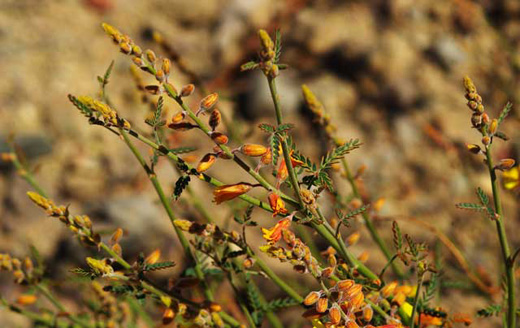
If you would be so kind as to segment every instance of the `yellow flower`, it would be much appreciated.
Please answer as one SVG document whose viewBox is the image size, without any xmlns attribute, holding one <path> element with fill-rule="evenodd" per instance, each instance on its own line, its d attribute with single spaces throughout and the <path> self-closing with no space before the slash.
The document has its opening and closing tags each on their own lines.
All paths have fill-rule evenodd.
<svg viewBox="0 0 520 328">
<path fill-rule="evenodd" d="M 217 204 L 233 199 L 243 194 L 248 192 L 252 187 L 252 185 L 245 183 L 240 183 L 232 185 L 226 185 L 220 186 L 215 189 L 213 193 L 214 197 L 214 202 Z"/>
<path fill-rule="evenodd" d="M 519 188 L 520 186 L 520 170 L 519 166 L 517 166 L 509 170 L 503 172 L 503 179 L 504 187 L 509 190 L 515 190 Z"/>
</svg>

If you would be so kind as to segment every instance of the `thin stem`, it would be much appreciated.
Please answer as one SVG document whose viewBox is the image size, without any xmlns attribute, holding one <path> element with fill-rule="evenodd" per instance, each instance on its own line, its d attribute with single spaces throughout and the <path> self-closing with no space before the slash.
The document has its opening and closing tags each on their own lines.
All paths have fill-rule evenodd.
<svg viewBox="0 0 520 328">
<path fill-rule="evenodd" d="M 282 148 L 285 164 L 287 168 L 292 187 L 297 198 L 299 205 L 301 209 L 306 208 L 300 193 L 298 180 L 294 168 L 293 168 L 289 149 L 285 138 L 282 138 L 281 142 Z M 276 86 L 275 78 L 267 76 L 271 96 L 274 104 L 277 121 L 278 126 L 279 125 L 283 124 L 283 119 L 281 106 L 278 92 Z"/>
<path fill-rule="evenodd" d="M 64 322 L 60 322 L 53 318 L 47 318 L 35 312 L 24 309 L 13 304 L 9 304 L 4 298 L 0 298 L 0 305 L 2 305 L 8 309 L 13 312 L 18 313 L 28 318 L 34 322 L 49 328 L 66 328 L 70 327 L 70 324 Z"/>
<path fill-rule="evenodd" d="M 15 152 L 12 152 L 12 160 L 13 164 L 17 170 L 18 174 L 28 183 L 29 183 L 34 190 L 41 195 L 45 197 L 47 197 L 45 191 L 41 188 L 36 180 L 30 170 L 23 165 L 18 158 L 18 157 Z"/>
<path fill-rule="evenodd" d="M 362 214 L 365 224 L 373 240 L 374 240 L 389 262 L 395 274 L 400 278 L 405 278 L 403 273 L 395 262 L 391 261 L 392 256 L 391 252 L 384 241 L 379 234 L 368 212 L 364 211 Z M 351 171 L 347 161 L 344 157 L 341 161 L 347 179 L 351 187 L 354 197 L 361 199 L 361 195 L 358 187 L 356 183 L 355 178 Z M 338 140 L 334 140 L 336 144 L 340 144 Z"/>
<path fill-rule="evenodd" d="M 507 236 L 503 219 L 503 211 L 497 177 L 491 154 L 491 145 L 489 145 L 486 150 L 486 160 L 490 176 L 495 210 L 498 216 L 495 220 L 496 226 L 501 248 L 503 260 L 506 272 L 507 290 L 507 301 L 508 305 L 507 314 L 507 328 L 516 328 L 516 309 L 515 290 L 516 286 L 515 282 L 514 269 L 515 264 L 511 257 L 511 252 Z"/>
<path fill-rule="evenodd" d="M 35 287 L 39 292 L 43 295 L 55 306 L 57 310 L 64 313 L 68 313 L 68 312 L 61 302 L 52 294 L 50 290 L 46 289 L 48 288 L 41 284 L 36 284 Z M 73 315 L 70 315 L 66 317 L 71 321 L 83 327 L 89 328 L 93 327 L 92 325 L 80 319 Z"/>
<path fill-rule="evenodd" d="M 251 251 L 249 249 L 249 254 L 255 261 L 255 262 L 265 274 L 289 296 L 293 299 L 299 303 L 303 303 L 303 297 L 291 287 L 287 284 L 260 258 Z"/>
<path fill-rule="evenodd" d="M 415 324 L 415 314 L 417 310 L 418 302 L 420 297 L 420 293 L 422 286 L 424 277 L 424 273 L 422 274 L 420 274 L 416 292 L 416 295 L 414 301 L 413 308 L 411 316 L 411 327 L 409 328 L 414 328 Z"/>
<path fill-rule="evenodd" d="M 175 215 L 155 173 L 150 168 L 140 153 L 131 141 L 126 131 L 120 128 L 120 132 L 125 142 L 146 172 L 155 189 L 176 233 L 187 257 L 194 262 L 194 267 L 196 276 L 201 282 L 205 295 L 208 300 L 213 301 L 214 297 L 205 280 L 204 275 L 196 257 L 192 252 L 189 243 L 182 230 L 177 227 L 174 222 L 177 219 Z"/>
</svg>

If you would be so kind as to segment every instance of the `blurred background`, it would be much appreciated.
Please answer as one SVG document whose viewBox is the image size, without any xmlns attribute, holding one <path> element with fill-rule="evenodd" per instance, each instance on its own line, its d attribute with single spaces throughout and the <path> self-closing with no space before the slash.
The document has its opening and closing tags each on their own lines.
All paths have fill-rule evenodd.
<svg viewBox="0 0 520 328">
<path fill-rule="evenodd" d="M 459 283 L 467 280 L 460 264 L 439 240 L 439 234 L 411 219 L 424 221 L 452 240 L 481 279 L 495 286 L 500 285 L 500 253 L 493 223 L 475 213 L 456 210 L 454 203 L 475 201 L 477 185 L 490 192 L 489 178 L 480 158 L 467 153 L 464 143 L 480 143 L 479 133 L 471 129 L 469 109 L 465 105 L 462 77 L 468 75 L 473 79 L 489 113 L 496 116 L 507 101 L 519 103 L 520 61 L 520 2 L 516 0 L 374 0 L 370 1 L 296 0 L 153 0 L 145 1 L 123 0 L 0 0 L 0 152 L 7 151 L 6 139 L 13 134 L 43 187 L 58 204 L 71 204 L 71 212 L 89 214 L 98 230 L 110 233 L 118 226 L 128 232 L 122 244 L 125 256 L 131 259 L 140 251 L 148 253 L 159 247 L 166 258 L 182 263 L 177 242 L 144 172 L 123 143 L 104 129 L 90 125 L 67 100 L 67 94 L 96 96 L 100 90 L 96 77 L 103 74 L 112 60 L 116 61 L 107 92 L 119 113 L 142 131 L 147 131 L 144 122 L 150 105 L 143 104 L 129 69 L 131 63 L 104 34 L 100 23 L 108 22 L 133 38 L 144 49 L 153 48 L 159 56 L 165 55 L 151 37 L 158 30 L 191 70 L 199 76 L 208 90 L 221 94 L 220 109 L 232 122 L 234 131 L 246 142 L 265 143 L 266 137 L 255 127 L 261 122 L 274 122 L 274 113 L 265 79 L 260 72 L 240 73 L 240 65 L 255 58 L 258 50 L 257 29 L 281 29 L 283 41 L 282 61 L 290 66 L 278 80 L 286 120 L 298 126 L 291 132 L 303 153 L 317 161 L 324 153 L 325 145 L 301 97 L 301 84 L 306 83 L 322 101 L 343 139 L 360 138 L 364 147 L 347 156 L 354 171 L 364 165 L 363 191 L 366 201 L 385 200 L 376 223 L 384 237 L 391 242 L 391 220 L 400 220 L 401 229 L 441 252 L 445 280 L 459 288 L 443 287 L 441 306 L 452 312 L 473 313 L 492 301 L 473 287 Z M 47 217 L 24 196 L 29 187 L 9 164 L 0 165 L 0 251 L 24 258 L 33 244 L 45 259 L 49 276 L 58 281 L 71 276 L 70 269 L 84 265 L 85 252 L 60 223 Z M 519 113 L 515 105 L 503 128 L 511 141 L 495 145 L 496 158 L 514 157 L 518 162 L 520 139 Z M 520 245 L 518 194 L 507 190 L 504 195 L 507 228 L 514 250 Z M 368 265 L 378 271 L 386 262 L 359 221 L 350 230 L 363 233 L 360 242 L 351 249 L 357 255 L 369 250 Z M 180 145 L 197 147 L 195 162 L 211 149 L 211 143 L 196 130 L 172 134 L 169 140 Z M 220 223 L 228 221 L 233 214 L 227 207 L 212 205 L 209 188 L 201 182 L 191 183 Z M 220 161 L 208 172 L 227 183 L 250 180 L 233 166 Z M 8 275 L 0 274 L 0 294 L 12 300 L 21 292 Z M 293 272 L 291 266 L 272 262 L 279 274 L 286 275 L 295 285 L 315 283 Z M 159 163 L 159 176 L 170 193 L 177 176 L 166 161 Z M 25 318 L 0 310 L 4 327 L 28 327 Z M 53 286 L 69 304 L 77 297 L 73 287 L 65 283 Z M 193 81 L 175 69 L 170 80 L 178 88 Z M 174 204 L 180 215 L 191 218 L 190 204 L 182 199 Z M 261 226 L 270 227 L 275 221 L 268 215 L 255 211 L 255 217 Z M 476 319 L 476 327 L 493 327 L 496 323 L 491 319 Z M 336 174 L 338 189 L 349 193 L 348 183 Z M 179 110 L 167 100 L 167 119 Z M 297 310 L 285 314 L 285 320 L 297 319 Z M 259 229 L 249 232 L 259 245 Z M 187 100 L 195 105 L 201 97 L 198 93 Z M 154 81 L 142 75 L 145 83 Z M 272 291 L 271 297 L 283 295 Z"/>
</svg>

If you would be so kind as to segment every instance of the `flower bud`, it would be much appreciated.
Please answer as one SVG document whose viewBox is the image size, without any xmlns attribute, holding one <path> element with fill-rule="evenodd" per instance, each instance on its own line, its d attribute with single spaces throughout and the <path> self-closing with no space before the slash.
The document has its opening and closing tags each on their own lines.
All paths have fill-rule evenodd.
<svg viewBox="0 0 520 328">
<path fill-rule="evenodd" d="M 153 65 L 157 58 L 154 52 L 153 51 L 148 49 L 148 50 L 145 51 L 145 55 L 149 63 Z"/>
<path fill-rule="evenodd" d="M 205 97 L 201 100 L 199 105 L 202 110 L 208 111 L 213 108 L 218 101 L 218 97 L 219 98 L 217 93 L 213 93 Z"/>
<path fill-rule="evenodd" d="M 184 231 L 188 232 L 192 224 L 192 222 L 184 219 L 177 219 L 173 221 L 175 225 L 176 226 L 183 231 Z"/>
<path fill-rule="evenodd" d="M 489 136 L 484 136 L 482 139 L 482 143 L 486 146 L 488 146 L 491 142 L 491 140 Z"/>
<path fill-rule="evenodd" d="M 336 283 L 335 287 L 340 291 L 345 291 L 349 289 L 353 286 L 354 286 L 355 282 L 352 280 L 346 279 L 348 280 L 342 280 Z"/>
<path fill-rule="evenodd" d="M 316 308 L 317 312 L 322 313 L 323 313 L 327 310 L 328 306 L 328 300 L 326 297 L 322 297 L 321 299 L 320 297 L 316 304 Z"/>
<path fill-rule="evenodd" d="M 183 86 L 181 90 L 180 95 L 182 97 L 187 97 L 191 95 L 194 91 L 195 90 L 195 86 L 193 84 L 189 84 L 184 86 Z"/>
<path fill-rule="evenodd" d="M 118 45 L 120 46 L 120 51 L 125 54 L 130 54 L 132 52 L 132 48 L 131 47 L 128 43 L 124 42 L 122 42 Z"/>
<path fill-rule="evenodd" d="M 179 113 L 172 117 L 171 123 L 180 123 L 186 117 L 186 113 L 183 111 L 179 112 Z"/>
<path fill-rule="evenodd" d="M 515 160 L 510 158 L 506 158 L 508 159 L 504 159 L 500 160 L 499 164 L 494 167 L 497 169 L 503 171 L 511 169 L 515 164 Z"/>
<path fill-rule="evenodd" d="M 155 76 L 157 81 L 161 82 L 161 83 L 166 81 L 166 77 L 165 72 L 161 69 L 160 69 L 156 71 Z"/>
<path fill-rule="evenodd" d="M 132 48 L 132 54 L 137 57 L 141 57 L 142 53 L 142 49 L 139 46 L 135 45 Z"/>
<path fill-rule="evenodd" d="M 167 76 L 170 74 L 171 68 L 171 63 L 169 59 L 167 58 L 163 58 L 162 63 L 162 69 Z"/>
<path fill-rule="evenodd" d="M 346 242 L 348 246 L 350 246 L 355 245 L 360 238 L 360 233 L 358 232 L 353 232 L 348 238 L 347 236 Z"/>
<path fill-rule="evenodd" d="M 494 135 L 496 133 L 498 125 L 498 121 L 497 119 L 493 119 L 489 125 L 489 126 L 488 130 L 489 134 Z"/>
<path fill-rule="evenodd" d="M 17 298 L 16 302 L 21 305 L 29 305 L 34 304 L 37 300 L 37 296 L 32 294 L 23 294 Z"/>
<path fill-rule="evenodd" d="M 249 257 L 248 257 L 244 259 L 243 264 L 244 268 L 249 269 L 253 266 L 255 262 L 253 258 Z"/>
<path fill-rule="evenodd" d="M 471 118 L 471 122 L 474 128 L 479 128 L 482 123 L 482 115 L 477 113 L 474 113 Z"/>
<path fill-rule="evenodd" d="M 262 156 L 267 153 L 268 150 L 266 146 L 255 144 L 246 144 L 242 146 L 241 146 L 239 150 L 245 155 L 249 156 L 254 157 Z"/>
<path fill-rule="evenodd" d="M 331 308 L 329 311 L 329 315 L 330 321 L 333 325 L 336 325 L 340 323 L 341 319 L 341 312 L 339 306 L 335 303 Z"/>
<path fill-rule="evenodd" d="M 482 123 L 484 124 L 488 124 L 490 121 L 489 115 L 486 113 L 481 113 L 482 115 Z"/>
<path fill-rule="evenodd" d="M 146 66 L 143 60 L 139 57 L 132 57 L 132 62 L 133 60 L 134 64 L 140 68 L 142 68 L 146 67 Z"/>
</svg>

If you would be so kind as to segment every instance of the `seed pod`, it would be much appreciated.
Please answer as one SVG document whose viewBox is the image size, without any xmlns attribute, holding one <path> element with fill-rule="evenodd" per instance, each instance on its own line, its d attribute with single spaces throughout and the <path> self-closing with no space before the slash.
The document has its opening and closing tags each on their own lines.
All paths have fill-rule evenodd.
<svg viewBox="0 0 520 328">
<path fill-rule="evenodd" d="M 167 76 L 170 74 L 171 68 L 171 63 L 169 59 L 167 58 L 163 58 L 162 63 L 162 69 Z"/>
<path fill-rule="evenodd" d="M 156 95 L 160 94 L 160 87 L 156 85 L 147 85 L 149 86 L 145 86 L 145 90 L 152 95 Z"/>
<path fill-rule="evenodd" d="M 152 50 L 149 49 L 145 51 L 145 55 L 149 63 L 153 65 L 157 58 L 155 54 Z"/>
<path fill-rule="evenodd" d="M 163 314 L 162 321 L 163 325 L 167 325 L 171 323 L 175 318 L 175 313 L 171 308 L 167 308 L 164 312 Z"/>
<path fill-rule="evenodd" d="M 320 297 L 316 304 L 316 311 L 320 313 L 324 313 L 327 310 L 328 306 L 328 300 L 326 297 L 322 297 L 321 299 Z"/>
<path fill-rule="evenodd" d="M 219 110 L 217 109 L 215 109 L 211 114 L 209 121 L 209 124 L 213 131 L 214 131 L 221 121 L 221 114 Z"/>
<path fill-rule="evenodd" d="M 242 146 L 241 146 L 239 150 L 245 155 L 252 157 L 255 157 L 262 156 L 267 153 L 268 149 L 268 148 L 262 145 L 254 144 L 246 144 Z"/>
<path fill-rule="evenodd" d="M 339 307 L 335 302 L 334 304 L 329 311 L 329 315 L 330 321 L 333 325 L 336 325 L 340 323 L 341 319 L 341 312 Z"/>
<path fill-rule="evenodd" d="M 216 157 L 214 154 L 210 153 L 208 153 L 202 158 L 197 167 L 197 171 L 200 173 L 204 172 L 210 168 L 215 162 L 216 161 Z"/>
<path fill-rule="evenodd" d="M 195 86 L 193 84 L 189 84 L 184 86 L 183 86 L 181 90 L 180 95 L 182 97 L 187 97 L 191 95 L 194 91 L 195 90 Z"/>
<path fill-rule="evenodd" d="M 494 167 L 497 169 L 503 171 L 511 169 L 515 164 L 515 160 L 510 158 L 506 158 L 508 159 L 504 159 L 500 160 L 499 164 Z"/>
<path fill-rule="evenodd" d="M 188 122 L 173 123 L 173 122 L 168 124 L 168 127 L 174 130 L 181 131 L 186 131 L 198 127 Z"/>
<path fill-rule="evenodd" d="M 212 134 L 211 132 L 211 137 L 214 142 L 220 145 L 225 144 L 227 144 L 229 139 L 228 138 L 225 134 L 218 132 L 213 132 Z"/>
</svg>

